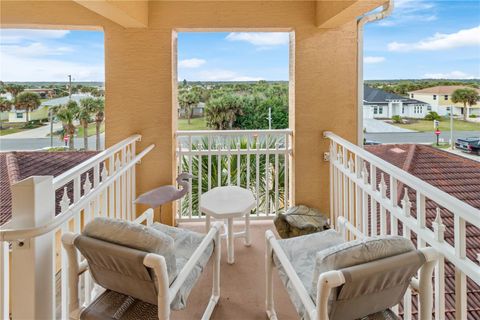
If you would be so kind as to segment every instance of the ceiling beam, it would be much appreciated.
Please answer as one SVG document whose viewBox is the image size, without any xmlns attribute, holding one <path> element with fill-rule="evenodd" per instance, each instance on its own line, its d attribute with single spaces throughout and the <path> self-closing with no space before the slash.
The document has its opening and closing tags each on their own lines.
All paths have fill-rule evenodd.
<svg viewBox="0 0 480 320">
<path fill-rule="evenodd" d="M 146 28 L 148 25 L 148 0 L 114 1 L 116 0 L 73 0 L 73 1 L 94 12 L 120 25 L 125 28 Z"/>
<path fill-rule="evenodd" d="M 389 0 L 316 0 L 316 23 L 317 27 L 327 29 L 339 27 L 349 21 L 355 20 L 360 16 L 386 3 Z"/>
</svg>

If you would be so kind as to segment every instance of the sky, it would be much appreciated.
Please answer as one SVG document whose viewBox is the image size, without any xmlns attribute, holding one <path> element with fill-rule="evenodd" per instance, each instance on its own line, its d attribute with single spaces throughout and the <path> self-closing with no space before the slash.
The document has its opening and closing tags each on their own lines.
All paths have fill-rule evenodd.
<svg viewBox="0 0 480 320">
<path fill-rule="evenodd" d="M 480 78 L 480 0 L 458 1 L 424 0 L 396 0 L 394 13 L 386 19 L 366 25 L 364 39 L 364 78 L 368 80 L 377 79 L 406 79 L 439 78 L 459 79 Z M 233 81 L 288 80 L 288 47 L 289 37 L 287 33 L 256 33 L 230 32 L 216 33 L 192 32 L 178 34 L 178 79 L 194 81 Z M 28 30 L 1 29 L 0 34 L 0 81 L 66 81 L 68 74 L 72 74 L 74 81 L 104 81 L 104 37 L 101 31 Z"/>
</svg>

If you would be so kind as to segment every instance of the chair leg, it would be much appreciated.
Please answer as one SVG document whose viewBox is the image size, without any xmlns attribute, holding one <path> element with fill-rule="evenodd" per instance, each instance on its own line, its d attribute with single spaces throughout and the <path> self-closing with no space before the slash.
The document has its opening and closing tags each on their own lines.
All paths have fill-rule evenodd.
<svg viewBox="0 0 480 320">
<path fill-rule="evenodd" d="M 273 251 L 270 243 L 268 237 L 266 240 L 265 262 L 266 280 L 266 311 L 267 315 L 270 320 L 276 320 L 277 318 L 276 313 L 274 307 L 273 284 Z"/>
<path fill-rule="evenodd" d="M 213 256 L 214 254 L 213 271 L 213 279 L 212 294 L 208 304 L 201 319 L 204 320 L 209 320 L 219 300 L 220 294 L 220 273 L 221 251 L 221 243 L 220 230 L 217 230 L 214 241 L 215 245 L 214 246 L 214 251 Z"/>
<path fill-rule="evenodd" d="M 244 245 L 248 247 L 251 246 L 250 233 L 250 212 L 247 212 L 245 216 L 245 232 Z"/>
</svg>

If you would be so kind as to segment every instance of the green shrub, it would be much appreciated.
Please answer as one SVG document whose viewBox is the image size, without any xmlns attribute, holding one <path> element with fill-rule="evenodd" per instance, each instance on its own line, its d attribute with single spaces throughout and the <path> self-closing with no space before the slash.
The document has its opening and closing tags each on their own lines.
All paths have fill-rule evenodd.
<svg viewBox="0 0 480 320">
<path fill-rule="evenodd" d="M 393 116 L 392 117 L 392 121 L 395 123 L 403 123 L 402 117 L 399 115 L 395 115 Z"/>
<path fill-rule="evenodd" d="M 442 118 L 437 112 L 431 111 L 425 116 L 424 120 L 425 118 L 425 120 L 429 120 L 431 121 L 436 120 L 440 121 Z"/>
<path fill-rule="evenodd" d="M 473 114 L 472 114 L 468 117 L 473 118 L 477 118 L 477 115 Z"/>
</svg>

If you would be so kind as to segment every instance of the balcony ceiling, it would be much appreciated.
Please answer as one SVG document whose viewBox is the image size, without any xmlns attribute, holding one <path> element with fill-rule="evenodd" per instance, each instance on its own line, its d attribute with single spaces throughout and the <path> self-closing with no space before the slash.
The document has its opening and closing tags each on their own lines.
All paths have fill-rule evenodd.
<svg viewBox="0 0 480 320">
<path fill-rule="evenodd" d="M 71 0 L 90 10 L 126 28 L 144 28 L 148 27 L 149 6 L 149 0 L 124 1 L 104 0 Z M 380 6 L 389 0 L 316 0 L 316 25 L 320 28 L 330 29 L 335 28 L 364 14 Z M 223 1 L 246 1 L 244 0 L 220 0 Z M 196 2 L 200 2 L 204 0 L 196 0 Z"/>
</svg>

